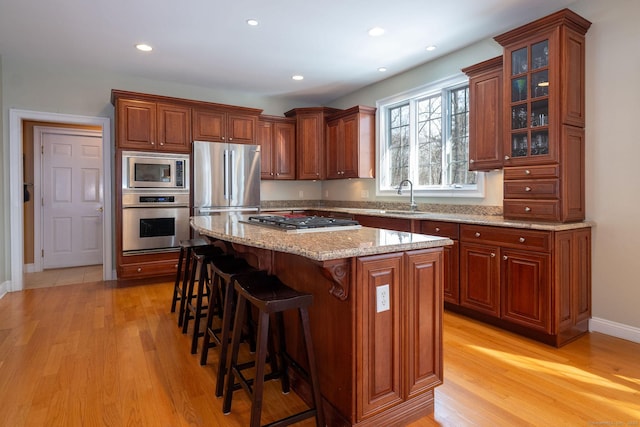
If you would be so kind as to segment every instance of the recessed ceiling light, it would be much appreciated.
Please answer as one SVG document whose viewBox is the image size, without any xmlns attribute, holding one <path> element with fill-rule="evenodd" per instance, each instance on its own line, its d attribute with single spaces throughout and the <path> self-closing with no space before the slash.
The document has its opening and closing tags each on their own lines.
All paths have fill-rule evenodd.
<svg viewBox="0 0 640 427">
<path fill-rule="evenodd" d="M 435 45 L 429 45 L 431 46 L 427 46 L 426 49 L 428 51 L 432 51 L 436 49 L 438 47 Z"/>
<path fill-rule="evenodd" d="M 149 45 L 148 44 L 140 43 L 141 44 L 136 44 L 135 46 L 138 50 L 146 52 L 152 51 L 153 48 Z"/>
<path fill-rule="evenodd" d="M 293 74 L 292 79 L 295 80 L 299 81 L 304 79 L 304 76 L 300 75 L 294 75 Z"/>
<path fill-rule="evenodd" d="M 386 72 L 387 70 L 387 68 L 385 67 L 379 67 L 378 70 L 380 72 Z"/>
<path fill-rule="evenodd" d="M 368 32 L 369 36 L 375 37 L 383 35 L 385 32 L 385 30 L 383 28 L 379 27 L 372 27 Z"/>
<path fill-rule="evenodd" d="M 259 24 L 259 22 L 255 19 L 249 19 L 245 22 L 250 26 L 258 26 Z"/>
</svg>

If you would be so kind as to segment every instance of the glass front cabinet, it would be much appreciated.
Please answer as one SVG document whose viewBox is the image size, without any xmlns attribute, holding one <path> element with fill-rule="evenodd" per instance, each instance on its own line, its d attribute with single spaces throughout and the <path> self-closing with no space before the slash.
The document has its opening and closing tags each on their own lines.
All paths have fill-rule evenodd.
<svg viewBox="0 0 640 427">
<path fill-rule="evenodd" d="M 588 21 L 568 9 L 558 12 L 496 37 L 496 41 L 504 47 L 503 120 L 503 148 L 505 175 L 504 218 L 568 222 L 584 219 L 584 113 L 585 35 L 590 25 Z M 555 166 L 556 176 L 544 175 L 544 185 L 536 181 L 539 177 L 530 170 L 508 170 L 512 167 L 526 167 L 544 165 Z M 511 180 L 512 176 L 518 177 L 515 183 Z M 539 188 L 544 188 L 544 192 L 535 192 Z"/>
</svg>

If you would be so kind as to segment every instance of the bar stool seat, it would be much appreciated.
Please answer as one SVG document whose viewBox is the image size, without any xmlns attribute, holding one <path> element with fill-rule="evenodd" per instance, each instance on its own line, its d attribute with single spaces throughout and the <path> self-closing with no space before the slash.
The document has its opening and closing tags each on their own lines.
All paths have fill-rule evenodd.
<svg viewBox="0 0 640 427">
<path fill-rule="evenodd" d="M 265 363 L 267 355 L 267 344 L 269 332 L 270 315 L 274 314 L 279 342 L 278 354 L 281 360 L 281 380 L 283 393 L 288 393 L 290 387 L 286 367 L 293 369 L 310 384 L 312 392 L 313 407 L 269 424 L 269 426 L 286 426 L 315 416 L 317 426 L 324 427 L 325 425 L 315 358 L 310 330 L 308 308 L 312 303 L 314 297 L 310 294 L 299 292 L 283 284 L 275 275 L 264 275 L 256 276 L 248 275 L 236 277 L 234 287 L 238 297 L 233 332 L 231 357 L 228 364 L 223 403 L 223 413 L 230 413 L 236 376 L 241 386 L 252 398 L 250 427 L 259 427 L 262 408 Z M 258 334 L 255 361 L 255 377 L 252 382 L 244 377 L 242 373 L 243 367 L 237 363 L 241 333 L 240 326 L 244 320 L 247 301 L 258 310 Z M 301 324 L 309 369 L 307 372 L 287 354 L 284 332 L 283 312 L 288 310 L 297 310 Z"/>
<path fill-rule="evenodd" d="M 190 262 L 191 253 L 193 248 L 205 247 L 210 245 L 205 239 L 199 238 L 193 238 L 195 239 L 181 240 L 179 243 L 180 250 L 177 271 L 173 291 L 173 295 L 171 305 L 171 313 L 175 313 L 177 302 L 182 301 L 186 292 L 186 287 L 189 277 L 189 271 L 188 267 Z M 184 317 L 183 306 L 178 315 L 178 326 L 182 326 L 183 317 Z"/>
</svg>

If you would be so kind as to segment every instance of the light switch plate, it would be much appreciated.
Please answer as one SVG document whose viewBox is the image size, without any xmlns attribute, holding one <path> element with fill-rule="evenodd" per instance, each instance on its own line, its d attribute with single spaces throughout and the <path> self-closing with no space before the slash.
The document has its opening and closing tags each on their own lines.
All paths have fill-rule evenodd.
<svg viewBox="0 0 640 427">
<path fill-rule="evenodd" d="M 390 310 L 390 288 L 388 283 L 384 285 L 378 286 L 376 288 L 376 312 L 379 313 L 385 311 Z"/>
</svg>

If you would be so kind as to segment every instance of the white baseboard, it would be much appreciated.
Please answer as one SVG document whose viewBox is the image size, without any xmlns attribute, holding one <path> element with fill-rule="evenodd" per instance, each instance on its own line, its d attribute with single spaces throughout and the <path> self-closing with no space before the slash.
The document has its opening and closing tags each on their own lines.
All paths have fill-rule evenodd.
<svg viewBox="0 0 640 427">
<path fill-rule="evenodd" d="M 640 328 L 638 328 L 600 318 L 591 318 L 589 324 L 589 330 L 593 332 L 598 332 L 620 338 L 634 342 L 640 343 Z"/>
<path fill-rule="evenodd" d="M 33 264 L 25 264 L 23 269 L 24 273 L 31 273 L 43 271 L 37 267 L 35 264 L 31 263 Z"/>
<path fill-rule="evenodd" d="M 0 298 L 4 297 L 9 291 L 10 287 L 10 282 L 8 281 L 3 282 L 5 283 L 0 284 Z"/>
</svg>

